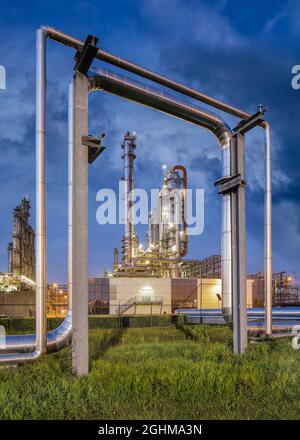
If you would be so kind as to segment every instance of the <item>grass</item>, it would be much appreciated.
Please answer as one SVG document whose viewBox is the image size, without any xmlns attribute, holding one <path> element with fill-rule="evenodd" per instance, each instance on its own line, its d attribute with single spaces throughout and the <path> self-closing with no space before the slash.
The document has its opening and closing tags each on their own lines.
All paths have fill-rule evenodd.
<svg viewBox="0 0 300 440">
<path fill-rule="evenodd" d="M 245 355 L 237 356 L 232 354 L 230 331 L 226 327 L 202 326 L 184 326 L 179 329 L 174 327 L 113 329 L 94 329 L 90 331 L 90 345 L 91 371 L 88 377 L 78 379 L 71 375 L 71 351 L 67 349 L 55 354 L 46 356 L 36 362 L 13 369 L 0 369 L 0 419 L 195 419 L 300 419 L 300 352 L 291 348 L 290 340 L 278 340 L 268 343 L 251 344 Z"/>
</svg>

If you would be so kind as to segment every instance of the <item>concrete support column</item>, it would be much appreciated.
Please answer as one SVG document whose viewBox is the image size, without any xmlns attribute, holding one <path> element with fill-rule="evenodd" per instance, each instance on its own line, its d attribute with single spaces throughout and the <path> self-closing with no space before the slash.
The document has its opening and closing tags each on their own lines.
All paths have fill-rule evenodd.
<svg viewBox="0 0 300 440">
<path fill-rule="evenodd" d="M 246 272 L 246 192 L 245 175 L 244 152 L 244 135 L 239 133 L 234 135 L 232 141 L 231 164 L 231 169 L 232 175 L 240 175 L 241 183 L 238 187 L 231 192 L 231 207 L 232 229 L 232 304 L 233 326 L 233 341 L 235 353 L 243 353 L 247 347 L 247 295 Z"/>
<path fill-rule="evenodd" d="M 68 256 L 71 258 L 71 280 L 73 319 L 72 354 L 72 359 L 73 373 L 79 376 L 87 374 L 89 370 L 88 325 L 88 148 L 82 145 L 82 137 L 88 135 L 88 78 L 78 72 L 73 80 L 72 93 L 73 100 L 72 107 L 72 148 L 71 163 L 69 169 L 71 176 L 69 180 L 69 188 L 71 196 L 71 223 L 69 220 L 69 237 L 71 237 L 71 245 L 72 249 Z"/>
</svg>

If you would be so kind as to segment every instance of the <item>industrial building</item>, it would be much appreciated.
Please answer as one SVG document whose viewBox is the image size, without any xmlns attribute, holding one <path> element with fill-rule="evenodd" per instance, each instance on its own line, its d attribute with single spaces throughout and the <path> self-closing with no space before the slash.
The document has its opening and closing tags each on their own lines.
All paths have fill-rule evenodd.
<svg viewBox="0 0 300 440">
<path fill-rule="evenodd" d="M 31 206 L 28 198 L 24 197 L 21 202 L 13 211 L 13 227 L 12 240 L 8 245 L 8 272 L 18 276 L 22 275 L 32 280 L 35 280 L 35 234 L 33 229 L 29 223 L 30 211 Z"/>
<path fill-rule="evenodd" d="M 195 260 L 184 259 L 188 251 L 188 239 L 186 219 L 188 206 L 186 202 L 187 174 L 185 167 L 181 165 L 175 165 L 170 169 L 163 167 L 162 186 L 151 209 L 145 240 L 145 248 L 141 243 L 135 229 L 134 218 L 134 163 L 137 156 L 137 138 L 135 133 L 127 132 L 121 145 L 122 150 L 124 191 L 123 197 L 124 203 L 124 234 L 121 241 L 121 258 L 119 262 L 119 250 L 114 248 L 114 263 L 112 272 L 106 272 L 104 278 L 89 278 L 89 295 L 90 313 L 131 314 L 170 314 L 180 307 L 221 308 L 221 256 L 217 254 L 201 260 Z M 252 279 L 247 282 L 247 306 L 252 307 Z"/>
<path fill-rule="evenodd" d="M 19 205 L 14 208 L 12 220 L 12 240 L 8 245 L 8 272 L 4 272 L 0 273 L 0 316 L 33 316 L 35 312 L 35 233 L 29 222 L 31 204 L 28 198 L 24 197 Z"/>
<path fill-rule="evenodd" d="M 294 276 L 283 271 L 281 272 L 273 273 L 272 278 L 273 302 L 274 306 L 300 306 L 300 291 L 299 286 L 296 282 Z M 253 280 L 253 307 L 262 307 L 264 304 L 264 272 L 258 272 L 254 274 L 248 275 L 248 281 L 249 279 Z"/>
<path fill-rule="evenodd" d="M 176 165 L 169 169 L 163 167 L 162 185 L 150 215 L 145 240 L 145 247 L 142 246 L 134 226 L 134 162 L 136 158 L 137 138 L 135 133 L 127 132 L 121 145 L 124 175 L 124 234 L 121 241 L 121 258 L 119 262 L 119 250 L 115 247 L 113 270 L 105 273 L 104 277 L 88 278 L 89 314 L 169 314 L 180 308 L 221 308 L 221 255 L 213 255 L 200 260 L 184 258 L 188 251 L 188 239 L 185 220 L 188 208 L 186 203 L 187 173 L 183 165 Z M 0 316 L 35 316 L 35 248 L 34 244 L 35 234 L 29 223 L 30 211 L 30 201 L 25 197 L 13 211 L 13 228 L 12 239 L 8 247 L 8 273 L 0 273 Z M 273 275 L 273 305 L 300 305 L 300 300 L 298 286 L 290 275 L 282 272 Z M 63 317 L 67 314 L 68 296 L 68 287 L 52 282 L 47 289 L 47 316 Z M 264 273 L 258 272 L 247 277 L 247 307 L 264 307 Z"/>
</svg>

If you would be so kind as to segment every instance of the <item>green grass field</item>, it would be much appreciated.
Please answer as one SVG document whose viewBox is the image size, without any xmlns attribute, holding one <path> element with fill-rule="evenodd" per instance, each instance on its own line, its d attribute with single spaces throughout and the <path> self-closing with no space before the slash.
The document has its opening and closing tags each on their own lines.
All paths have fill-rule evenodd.
<svg viewBox="0 0 300 440">
<path fill-rule="evenodd" d="M 250 345 L 247 354 L 240 356 L 232 355 L 230 331 L 226 327 L 200 326 L 187 326 L 180 329 L 174 327 L 130 328 L 122 330 L 96 329 L 90 332 L 91 373 L 88 377 L 78 379 L 71 375 L 70 349 L 44 357 L 35 363 L 12 369 L 0 369 L 0 419 L 179 419 L 300 419 L 300 351 L 292 350 L 290 340 L 281 340 Z"/>
</svg>

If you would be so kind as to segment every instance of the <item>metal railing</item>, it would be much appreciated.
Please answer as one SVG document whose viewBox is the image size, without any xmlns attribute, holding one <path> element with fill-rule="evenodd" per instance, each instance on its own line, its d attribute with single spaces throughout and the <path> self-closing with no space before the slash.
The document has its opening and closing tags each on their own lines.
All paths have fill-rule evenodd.
<svg viewBox="0 0 300 440">
<path fill-rule="evenodd" d="M 148 295 L 150 296 L 135 296 L 131 298 L 117 308 L 116 311 L 117 314 L 121 314 L 130 309 L 131 307 L 141 305 L 149 305 L 156 304 L 160 305 L 163 304 L 163 297 L 161 296 L 152 296 Z"/>
</svg>

